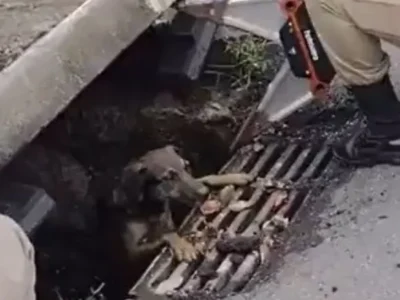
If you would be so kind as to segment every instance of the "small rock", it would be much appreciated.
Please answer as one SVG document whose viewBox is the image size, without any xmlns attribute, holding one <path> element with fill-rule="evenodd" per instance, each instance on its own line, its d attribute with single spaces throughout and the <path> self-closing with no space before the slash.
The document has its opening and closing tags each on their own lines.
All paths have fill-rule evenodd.
<svg viewBox="0 0 400 300">
<path fill-rule="evenodd" d="M 230 238 L 223 238 L 217 241 L 216 246 L 217 251 L 227 254 L 230 253 L 236 253 L 245 254 L 249 253 L 254 250 L 258 249 L 261 241 L 260 236 L 256 235 L 257 236 L 238 236 Z"/>
<path fill-rule="evenodd" d="M 217 273 L 213 266 L 213 262 L 211 261 L 205 260 L 199 268 L 197 272 L 197 275 L 202 278 L 207 280 L 213 278 L 217 276 Z"/>
<path fill-rule="evenodd" d="M 229 185 L 220 190 L 220 191 L 218 195 L 218 198 L 222 205 L 222 206 L 226 206 L 233 198 L 235 194 L 235 189 L 234 185 Z"/>
<path fill-rule="evenodd" d="M 233 117 L 231 110 L 227 107 L 225 107 L 218 103 L 214 102 L 210 102 L 205 105 L 202 111 L 198 114 L 197 118 L 202 122 L 207 123 L 214 123 L 219 122 L 230 121 L 234 118 Z"/>
<path fill-rule="evenodd" d="M 256 203 L 251 203 L 250 201 L 244 200 L 239 200 L 239 201 L 231 203 L 229 206 L 229 209 L 234 212 L 240 212 L 249 208 L 255 204 Z"/>
<path fill-rule="evenodd" d="M 255 152 L 257 153 L 262 151 L 265 147 L 263 144 L 257 142 L 257 144 L 256 142 L 253 146 L 254 153 Z"/>
<path fill-rule="evenodd" d="M 205 201 L 201 207 L 200 208 L 201 213 L 206 216 L 209 215 L 219 212 L 221 209 L 221 204 L 218 200 L 212 199 Z"/>
<path fill-rule="evenodd" d="M 242 263 L 245 258 L 243 255 L 235 253 L 236 254 L 234 254 L 230 257 L 230 261 L 234 264 L 236 265 L 240 265 Z"/>
</svg>

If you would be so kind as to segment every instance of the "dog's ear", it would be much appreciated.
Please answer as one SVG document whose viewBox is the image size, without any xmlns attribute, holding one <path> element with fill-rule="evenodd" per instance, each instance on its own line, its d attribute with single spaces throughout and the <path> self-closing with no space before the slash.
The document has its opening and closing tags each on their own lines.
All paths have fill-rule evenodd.
<svg viewBox="0 0 400 300">
<path fill-rule="evenodd" d="M 165 147 L 168 151 L 172 151 L 178 153 L 179 151 L 178 147 L 175 147 L 177 146 L 171 144 L 167 144 Z"/>
<path fill-rule="evenodd" d="M 140 175 L 144 175 L 147 171 L 147 169 L 143 162 L 139 162 L 141 161 L 134 163 L 127 166 L 125 169 L 127 172 L 134 173 Z"/>
<path fill-rule="evenodd" d="M 190 170 L 191 168 L 190 162 L 187 160 L 183 158 L 183 155 L 182 150 L 175 146 L 170 144 L 169 144 L 165 146 L 166 149 L 175 155 L 180 157 L 180 162 L 184 170 Z"/>
<path fill-rule="evenodd" d="M 168 168 L 161 176 L 161 180 L 174 180 L 178 177 L 178 173 L 175 169 L 171 168 Z"/>
<path fill-rule="evenodd" d="M 130 164 L 126 166 L 123 170 L 121 178 L 121 183 L 123 186 L 128 185 L 130 185 L 134 183 L 140 183 L 139 187 L 143 184 L 146 179 L 148 174 L 146 166 L 142 163 L 141 162 L 137 162 L 137 163 Z"/>
<path fill-rule="evenodd" d="M 121 179 L 121 186 L 129 202 L 131 203 L 135 201 L 140 202 L 144 201 L 148 194 L 149 188 L 154 185 L 159 183 L 160 179 L 156 178 L 147 168 L 142 162 L 136 162 L 138 163 L 131 164 L 124 168 L 123 175 Z"/>
<path fill-rule="evenodd" d="M 143 191 L 145 187 L 147 179 L 147 170 L 144 165 L 140 163 L 129 165 L 126 167 L 124 169 L 121 177 L 119 190 L 116 196 L 119 200 L 126 204 L 133 202 L 141 202 L 143 199 Z"/>
<path fill-rule="evenodd" d="M 181 149 L 174 145 L 169 144 L 165 146 L 165 149 L 169 152 L 173 154 L 178 156 L 182 156 L 183 154 Z"/>
</svg>

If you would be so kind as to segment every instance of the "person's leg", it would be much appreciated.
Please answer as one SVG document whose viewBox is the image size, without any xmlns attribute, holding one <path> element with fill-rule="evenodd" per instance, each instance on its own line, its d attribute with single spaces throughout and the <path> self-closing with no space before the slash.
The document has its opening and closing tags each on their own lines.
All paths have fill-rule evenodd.
<svg viewBox="0 0 400 300">
<path fill-rule="evenodd" d="M 344 5 L 346 10 L 357 26 L 368 33 L 376 36 L 392 44 L 400 47 L 400 21 L 399 17 L 400 11 L 400 2 L 396 0 L 341 0 Z"/>
<path fill-rule="evenodd" d="M 391 145 L 392 140 L 400 138 L 400 103 L 397 99 L 387 73 L 390 66 L 389 58 L 381 47 L 380 38 L 400 46 L 400 2 L 396 0 L 306 0 L 307 9 L 329 57 L 338 74 L 352 91 L 361 109 L 367 118 L 367 130 L 358 133 L 342 147 L 337 148 L 335 152 L 336 156 L 353 164 L 400 163 L 400 146 Z"/>
<path fill-rule="evenodd" d="M 36 280 L 36 272 L 34 260 L 34 250 L 32 245 L 28 238 L 18 224 L 8 217 L 0 214 L 0 295 L 0 299 L 15 300 L 35 300 L 36 298 L 34 289 Z"/>
</svg>

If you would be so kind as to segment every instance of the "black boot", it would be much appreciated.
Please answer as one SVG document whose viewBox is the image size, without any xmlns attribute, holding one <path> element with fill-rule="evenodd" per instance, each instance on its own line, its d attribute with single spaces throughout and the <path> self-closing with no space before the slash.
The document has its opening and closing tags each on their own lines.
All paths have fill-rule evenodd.
<svg viewBox="0 0 400 300">
<path fill-rule="evenodd" d="M 353 165 L 362 166 L 372 166 L 378 164 L 385 164 L 400 165 L 400 103 L 397 98 L 388 75 L 380 82 L 365 86 L 353 86 L 351 89 L 360 108 L 366 117 L 366 126 L 360 129 L 348 140 L 342 146 L 338 147 L 334 150 L 334 155 L 339 159 Z"/>
</svg>

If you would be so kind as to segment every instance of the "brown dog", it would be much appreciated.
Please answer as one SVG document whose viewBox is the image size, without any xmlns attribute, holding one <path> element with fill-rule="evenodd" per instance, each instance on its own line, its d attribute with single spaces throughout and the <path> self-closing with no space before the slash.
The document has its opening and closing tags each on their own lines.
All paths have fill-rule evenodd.
<svg viewBox="0 0 400 300">
<path fill-rule="evenodd" d="M 127 251 L 132 258 L 147 252 L 153 251 L 166 243 L 170 246 L 178 260 L 190 261 L 196 258 L 198 254 L 193 245 L 178 235 L 175 225 L 172 219 L 170 205 L 171 201 L 178 201 L 193 206 L 208 193 L 207 187 L 194 179 L 188 170 L 188 162 L 178 155 L 173 146 L 168 146 L 150 151 L 139 159 L 132 161 L 124 168 L 120 183 L 113 193 L 111 207 L 121 211 L 120 217 L 124 219 L 123 239 Z"/>
</svg>

